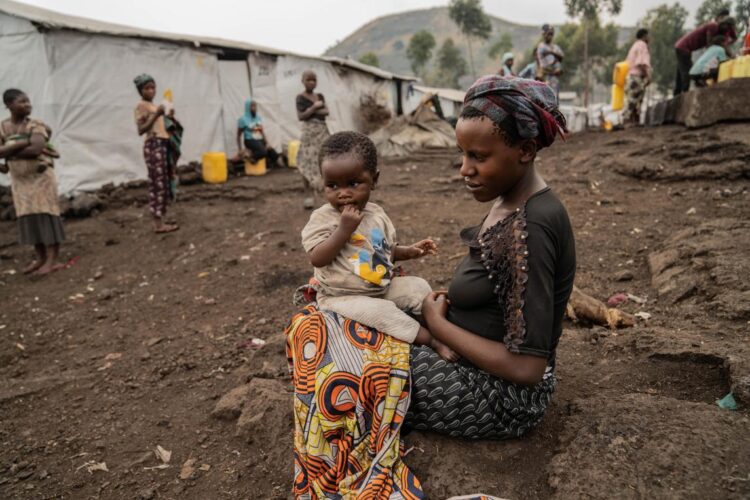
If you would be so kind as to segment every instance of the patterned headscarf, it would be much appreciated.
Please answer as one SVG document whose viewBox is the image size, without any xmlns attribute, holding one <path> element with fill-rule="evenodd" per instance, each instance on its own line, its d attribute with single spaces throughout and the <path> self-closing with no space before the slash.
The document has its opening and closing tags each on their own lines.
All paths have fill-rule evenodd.
<svg viewBox="0 0 750 500">
<path fill-rule="evenodd" d="M 139 93 L 142 91 L 143 87 L 150 82 L 154 82 L 155 81 L 153 77 L 149 75 L 144 73 L 144 74 L 139 75 L 134 79 L 134 83 Z"/>
<path fill-rule="evenodd" d="M 464 107 L 471 107 L 481 112 L 501 127 L 515 126 L 517 134 L 523 139 L 534 139 L 539 148 L 551 146 L 558 134 L 564 137 L 566 131 L 566 120 L 557 107 L 557 100 L 554 92 L 546 83 L 515 77 L 503 77 L 496 75 L 489 75 L 480 78 L 467 91 L 464 102 Z"/>
</svg>

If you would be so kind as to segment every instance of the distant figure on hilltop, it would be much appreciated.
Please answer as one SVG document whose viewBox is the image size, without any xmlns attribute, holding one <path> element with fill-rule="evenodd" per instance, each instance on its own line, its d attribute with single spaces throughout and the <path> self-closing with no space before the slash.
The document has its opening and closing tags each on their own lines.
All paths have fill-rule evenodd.
<svg viewBox="0 0 750 500">
<path fill-rule="evenodd" d="M 562 49 L 556 44 L 553 43 L 555 33 L 554 28 L 548 24 L 544 24 L 542 28 L 543 39 L 537 46 L 536 50 L 537 72 L 537 79 L 546 83 L 554 90 L 556 96 L 559 98 L 560 82 L 559 78 L 562 73 L 562 63 L 564 56 Z"/>
<path fill-rule="evenodd" d="M 702 25 L 680 38 L 675 44 L 675 50 L 677 61 L 677 68 L 674 95 L 678 95 L 689 90 L 690 86 L 690 70 L 692 66 L 692 53 L 708 46 L 716 35 L 723 35 L 729 39 L 727 45 L 731 45 L 737 38 L 734 19 L 729 16 L 729 9 L 721 9 L 714 20 Z"/>
<path fill-rule="evenodd" d="M 711 45 L 692 66 L 690 70 L 690 77 L 697 87 L 705 87 L 708 80 L 718 80 L 719 65 L 724 61 L 728 60 L 729 56 L 727 52 L 728 38 L 723 35 L 717 35 L 711 40 Z"/>
<path fill-rule="evenodd" d="M 514 56 L 512 52 L 506 52 L 503 56 L 502 60 L 502 64 L 498 74 L 505 77 L 510 76 L 516 76 L 512 69 L 514 62 Z"/>
<path fill-rule="evenodd" d="M 636 40 L 631 47 L 627 55 L 628 73 L 625 87 L 626 101 L 626 108 L 624 114 L 624 120 L 626 125 L 638 125 L 640 122 L 640 113 L 645 91 L 651 80 L 652 68 L 650 58 L 649 43 L 650 39 L 648 30 L 641 28 L 636 35 Z"/>
</svg>

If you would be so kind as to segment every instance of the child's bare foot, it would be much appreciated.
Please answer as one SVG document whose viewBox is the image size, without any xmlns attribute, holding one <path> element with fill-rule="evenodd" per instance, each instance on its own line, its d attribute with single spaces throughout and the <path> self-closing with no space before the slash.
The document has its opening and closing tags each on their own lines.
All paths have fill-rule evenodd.
<svg viewBox="0 0 750 500">
<path fill-rule="evenodd" d="M 34 272 L 40 269 L 44 264 L 45 263 L 41 260 L 35 260 L 23 270 L 23 274 L 29 274 Z"/>
<path fill-rule="evenodd" d="M 438 340 L 433 337 L 430 343 L 430 347 L 442 358 L 452 363 L 457 361 L 461 358 L 457 353 L 447 346 Z"/>
</svg>

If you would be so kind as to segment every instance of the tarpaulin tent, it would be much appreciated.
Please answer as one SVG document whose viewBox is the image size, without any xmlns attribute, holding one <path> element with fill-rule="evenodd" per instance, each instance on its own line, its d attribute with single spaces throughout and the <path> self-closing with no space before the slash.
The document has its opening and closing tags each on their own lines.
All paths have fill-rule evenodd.
<svg viewBox="0 0 750 500">
<path fill-rule="evenodd" d="M 396 75 L 349 60 L 299 55 L 247 43 L 151 31 L 71 16 L 7 0 L 0 0 L 0 61 L 0 90 L 14 86 L 29 93 L 35 108 L 33 114 L 53 128 L 53 141 L 63 157 L 58 161 L 57 173 L 61 192 L 92 189 L 109 182 L 118 183 L 146 177 L 142 155 L 142 139 L 137 136 L 133 116 L 138 97 L 132 82 L 135 75 L 146 72 L 154 76 L 158 85 L 157 101 L 164 90 L 171 89 L 178 117 L 186 128 L 183 143 L 183 162 L 196 161 L 207 151 L 225 151 L 231 155 L 236 151 L 236 123 L 243 110 L 243 101 L 251 96 L 258 101 L 271 144 L 277 148 L 300 135 L 293 99 L 302 88 L 300 80 L 302 71 L 313 68 L 319 75 L 319 92 L 326 94 L 331 112 L 329 127 L 333 131 L 362 128 L 358 118 L 359 101 L 365 94 L 374 96 L 395 115 L 401 111 L 401 98 L 411 78 Z M 0 183 L 7 183 L 7 177 L 0 175 Z"/>
</svg>

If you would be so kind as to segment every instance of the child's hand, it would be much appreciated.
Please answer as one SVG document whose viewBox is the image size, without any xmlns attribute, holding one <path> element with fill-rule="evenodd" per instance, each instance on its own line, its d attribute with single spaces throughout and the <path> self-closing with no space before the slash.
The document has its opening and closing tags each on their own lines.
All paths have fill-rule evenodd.
<svg viewBox="0 0 750 500">
<path fill-rule="evenodd" d="M 341 213 L 340 224 L 341 229 L 351 235 L 357 228 L 361 222 L 364 216 L 354 205 L 346 205 Z"/>
<path fill-rule="evenodd" d="M 430 347 L 443 359 L 451 363 L 457 362 L 461 358 L 458 354 L 449 347 L 433 337 L 430 343 Z"/>
<path fill-rule="evenodd" d="M 158 117 L 164 115 L 166 111 L 166 109 L 164 105 L 159 105 L 156 112 L 156 116 Z"/>
<path fill-rule="evenodd" d="M 409 259 L 414 259 L 423 257 L 427 255 L 436 255 L 438 252 L 437 244 L 431 239 L 425 239 L 404 248 L 405 256 Z"/>
</svg>

